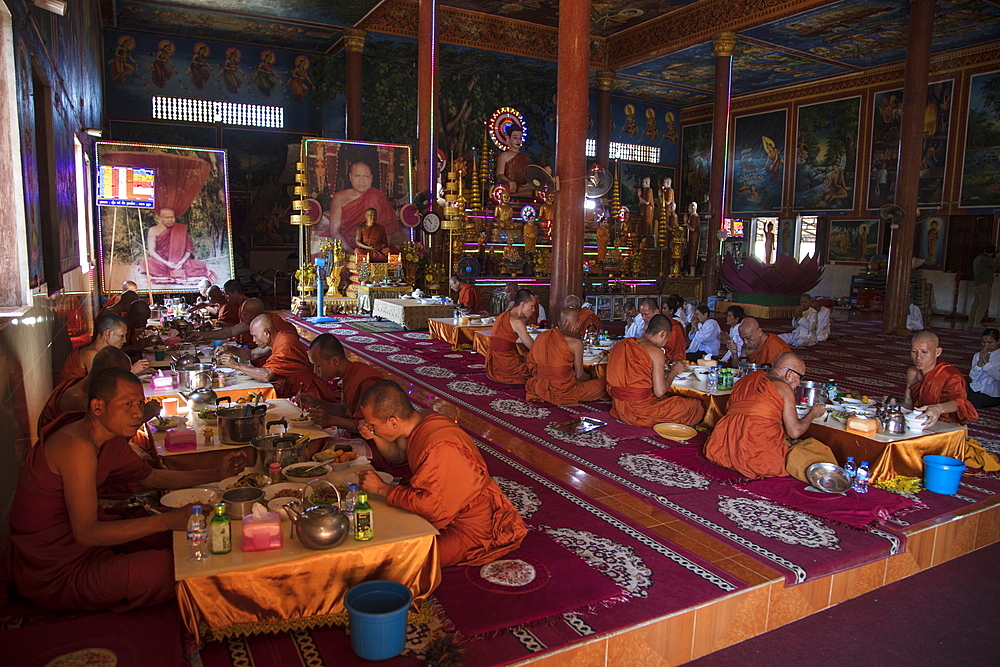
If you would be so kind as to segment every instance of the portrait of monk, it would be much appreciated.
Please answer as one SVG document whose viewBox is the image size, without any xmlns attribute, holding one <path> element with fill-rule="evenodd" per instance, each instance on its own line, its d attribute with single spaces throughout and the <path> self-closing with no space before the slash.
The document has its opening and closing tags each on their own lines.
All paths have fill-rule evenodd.
<svg viewBox="0 0 1000 667">
<path fill-rule="evenodd" d="M 365 212 L 369 209 L 375 209 L 377 222 L 384 227 L 386 234 L 390 236 L 400 232 L 400 226 L 393 208 L 385 194 L 374 186 L 375 178 L 372 168 L 366 161 L 359 160 L 350 163 L 348 170 L 349 187 L 335 193 L 331 200 L 329 237 L 340 238 L 346 250 L 350 253 L 355 249 L 358 227 L 366 222 Z"/>
<path fill-rule="evenodd" d="M 146 273 L 148 267 L 149 278 L 155 282 L 186 282 L 193 279 L 207 279 L 213 283 L 217 276 L 201 261 L 194 258 L 194 245 L 189 235 L 187 226 L 177 222 L 174 210 L 169 208 L 162 208 L 156 214 L 157 224 L 150 228 L 147 234 L 148 263 L 144 260 L 140 260 L 139 272 Z"/>
</svg>

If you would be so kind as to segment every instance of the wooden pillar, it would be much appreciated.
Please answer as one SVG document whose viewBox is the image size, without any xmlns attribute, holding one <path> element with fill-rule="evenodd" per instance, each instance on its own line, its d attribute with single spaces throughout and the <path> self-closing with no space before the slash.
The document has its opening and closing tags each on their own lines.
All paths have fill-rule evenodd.
<svg viewBox="0 0 1000 667">
<path fill-rule="evenodd" d="M 419 0 L 418 17 L 418 85 L 417 130 L 418 147 L 417 152 L 417 183 L 415 187 L 416 192 L 426 191 L 430 192 L 430 203 L 433 210 L 436 192 L 436 169 L 435 110 L 438 94 L 437 86 L 438 34 L 438 0 Z"/>
<path fill-rule="evenodd" d="M 923 152 L 923 129 L 931 48 L 931 40 L 935 6 L 934 0 L 911 0 L 908 34 L 907 57 L 905 67 L 899 157 L 895 197 L 895 202 L 904 211 L 898 228 L 891 230 L 888 271 L 882 332 L 909 335 L 905 325 L 911 301 L 910 284 L 919 187 L 919 175 Z"/>
<path fill-rule="evenodd" d="M 345 46 L 346 64 L 346 139 L 351 140 L 362 140 L 362 54 L 365 42 L 366 30 L 346 28 L 343 37 Z"/>
<path fill-rule="evenodd" d="M 735 32 L 722 32 L 713 36 L 713 51 L 715 58 L 715 79 L 714 84 L 712 158 L 710 178 L 710 216 L 708 230 L 708 246 L 705 273 L 705 297 L 714 296 L 718 288 L 717 272 L 719 264 L 719 248 L 720 242 L 718 234 L 725 216 L 726 186 L 727 181 L 732 72 L 732 59 L 737 37 Z"/>
<path fill-rule="evenodd" d="M 583 233 L 583 219 L 587 163 L 585 149 L 587 135 L 590 43 L 590 0 L 562 0 L 559 5 L 556 142 L 556 173 L 561 181 L 555 204 L 552 274 L 549 305 L 550 319 L 558 317 L 564 298 L 571 294 L 582 295 Z"/>
<path fill-rule="evenodd" d="M 613 88 L 615 73 L 609 70 L 600 70 L 596 74 L 597 87 L 596 152 L 596 162 L 604 168 L 608 168 L 609 159 L 611 121 L 611 93 Z"/>
</svg>

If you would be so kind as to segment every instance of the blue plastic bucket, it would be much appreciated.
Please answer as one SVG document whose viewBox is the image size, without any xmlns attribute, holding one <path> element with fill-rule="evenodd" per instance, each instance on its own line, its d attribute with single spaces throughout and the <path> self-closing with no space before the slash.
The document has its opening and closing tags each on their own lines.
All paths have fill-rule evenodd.
<svg viewBox="0 0 1000 667">
<path fill-rule="evenodd" d="M 345 605 L 348 610 L 352 649 L 360 658 L 373 661 L 389 659 L 400 654 L 405 647 L 408 611 L 412 602 L 412 593 L 406 586 L 392 581 L 376 580 L 361 583 L 350 589 L 345 596 Z"/>
<path fill-rule="evenodd" d="M 923 459 L 924 465 L 924 488 L 937 494 L 950 495 L 957 493 L 963 473 L 966 467 L 964 463 L 954 458 L 936 455 L 925 455 Z"/>
</svg>

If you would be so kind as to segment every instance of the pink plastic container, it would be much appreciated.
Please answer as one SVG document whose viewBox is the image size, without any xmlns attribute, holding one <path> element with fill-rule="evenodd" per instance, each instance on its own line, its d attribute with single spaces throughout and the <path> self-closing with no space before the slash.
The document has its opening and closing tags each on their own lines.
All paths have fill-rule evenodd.
<svg viewBox="0 0 1000 667">
<path fill-rule="evenodd" d="M 178 428 L 168 430 L 165 435 L 164 446 L 166 450 L 171 452 L 191 450 L 197 448 L 197 439 L 195 431 L 189 428 Z"/>
<path fill-rule="evenodd" d="M 243 552 L 277 549 L 281 548 L 283 544 L 280 516 L 277 512 L 269 512 L 264 519 L 255 519 L 252 514 L 244 515 L 242 523 L 242 548 Z"/>
</svg>

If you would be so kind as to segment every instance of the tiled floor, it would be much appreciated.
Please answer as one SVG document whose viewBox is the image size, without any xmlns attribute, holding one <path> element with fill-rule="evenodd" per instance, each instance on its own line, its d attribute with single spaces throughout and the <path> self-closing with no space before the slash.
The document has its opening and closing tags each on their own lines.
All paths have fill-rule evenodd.
<svg viewBox="0 0 1000 667">
<path fill-rule="evenodd" d="M 629 517 L 748 583 L 751 587 L 708 604 L 551 653 L 521 663 L 541 667 L 672 667 L 786 624 L 951 559 L 1000 540 L 1000 497 L 985 507 L 970 508 L 939 519 L 932 525 L 920 525 L 907 529 L 907 553 L 788 588 L 781 573 L 746 556 L 708 534 L 678 520 L 614 486 L 508 432 L 498 430 L 474 414 L 464 410 L 397 376 L 393 378 L 409 391 L 413 401 L 456 419 L 461 425 L 601 503 Z"/>
</svg>

